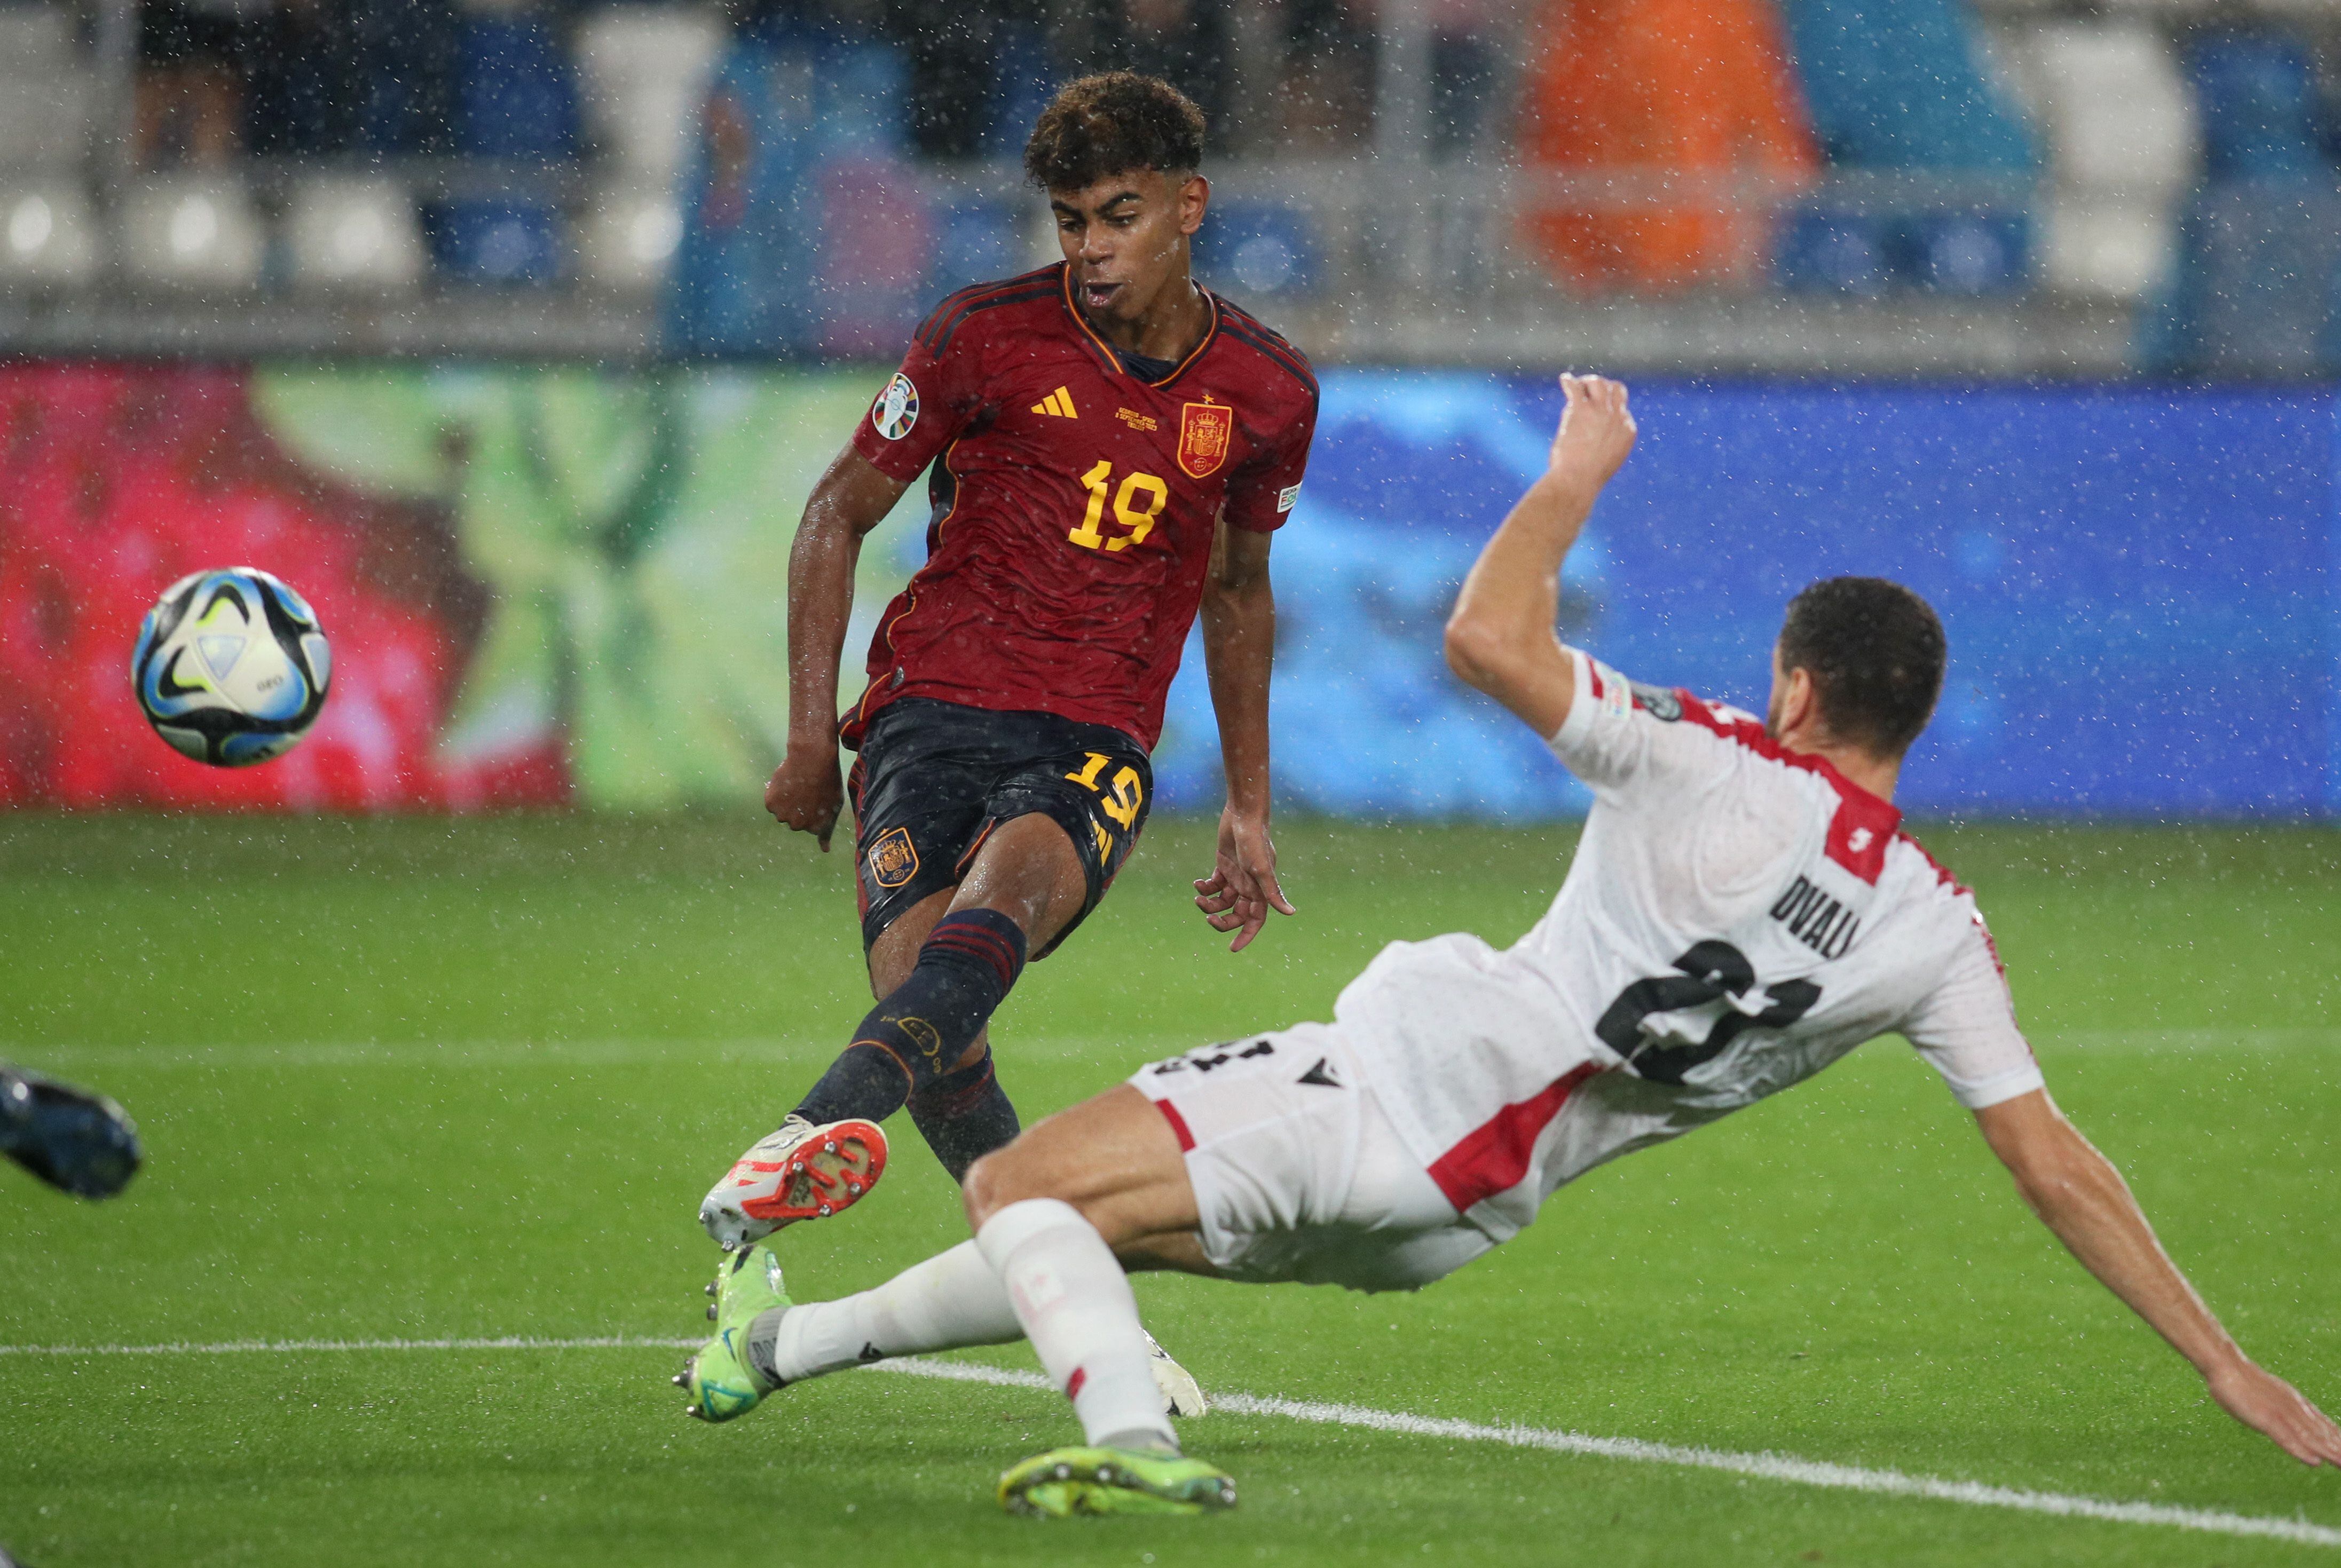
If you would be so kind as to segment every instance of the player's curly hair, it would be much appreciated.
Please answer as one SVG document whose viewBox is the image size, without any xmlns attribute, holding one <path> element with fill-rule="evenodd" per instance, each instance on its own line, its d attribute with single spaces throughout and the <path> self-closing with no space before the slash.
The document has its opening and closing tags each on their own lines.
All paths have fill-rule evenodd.
<svg viewBox="0 0 2341 1568">
<path fill-rule="evenodd" d="M 1082 76 L 1061 88 L 1038 119 L 1023 155 L 1027 177 L 1045 191 L 1078 191 L 1115 174 L 1147 169 L 1170 174 L 1189 174 L 1200 165 L 1206 125 L 1202 113 L 1183 93 L 1161 79 L 1124 70 Z"/>
<path fill-rule="evenodd" d="M 1783 670 L 1806 670 L 1815 684 L 1823 717 L 1833 737 L 1884 755 L 1900 756 L 1930 720 L 1942 687 L 1947 661 L 1947 640 L 1938 615 L 1921 596 L 1898 583 L 1877 578 L 1840 577 L 1812 583 L 1791 601 L 1778 642 Z"/>
</svg>

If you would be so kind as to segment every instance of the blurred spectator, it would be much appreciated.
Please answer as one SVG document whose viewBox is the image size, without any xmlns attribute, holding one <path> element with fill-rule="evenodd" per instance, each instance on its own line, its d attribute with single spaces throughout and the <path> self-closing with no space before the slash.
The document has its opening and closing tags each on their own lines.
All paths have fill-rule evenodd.
<svg viewBox="0 0 2341 1568">
<path fill-rule="evenodd" d="M 902 41 L 909 60 L 911 142 L 920 156 L 953 161 L 1001 151 L 1021 152 L 1024 132 L 1008 121 L 1030 118 L 1016 89 L 1029 77 L 1050 75 L 1042 37 L 1046 15 L 1041 0 L 996 0 L 971 4 L 962 0 L 900 0 L 892 17 L 892 32 Z"/>
<path fill-rule="evenodd" d="M 863 13 L 784 0 L 758 0 L 735 14 L 735 37 L 710 83 L 696 164 L 685 185 L 684 228 L 666 302 L 668 343 L 685 352 L 757 355 L 890 351 L 917 311 L 931 247 L 926 213 L 897 160 L 909 143 L 908 64 L 895 47 L 877 40 L 872 19 Z"/>
<path fill-rule="evenodd" d="M 1497 85 L 1501 25 L 1497 0 L 1435 0 L 1431 5 L 1430 151 L 1436 160 L 1469 154 L 1479 144 Z"/>
<path fill-rule="evenodd" d="M 139 69 L 134 88 L 134 149 L 140 164 L 151 165 L 180 160 L 208 166 L 224 163 L 237 153 L 244 76 L 263 42 L 270 0 L 141 0 L 138 12 Z"/>
<path fill-rule="evenodd" d="M 1197 104 L 1204 114 L 1209 128 L 1226 125 L 1232 74 L 1230 68 L 1230 18 L 1226 0 L 1114 0 L 1095 9 L 1091 55 L 1084 69 L 1127 69 L 1166 79 Z"/>
<path fill-rule="evenodd" d="M 1305 154 L 1345 150 L 1363 144 L 1371 135 L 1378 40 L 1371 5 L 1356 0 L 1288 0 L 1285 62 L 1280 91 L 1283 141 L 1290 151 Z"/>
<path fill-rule="evenodd" d="M 1665 290 L 1747 279 L 1763 263 L 1773 190 L 1808 183 L 1818 163 L 1805 108 L 1787 66 L 1774 13 L 1765 0 L 1549 0 L 1538 28 L 1546 48 L 1531 67 L 1522 111 L 1522 164 L 1569 178 L 1569 190 L 1529 199 L 1522 228 L 1564 279 L 1585 288 Z"/>
<path fill-rule="evenodd" d="M 344 0 L 278 0 L 254 29 L 257 43 L 248 72 L 244 136 L 249 151 L 260 154 L 312 155 L 362 151 L 385 154 L 443 155 L 455 151 L 459 119 L 456 94 L 459 17 L 453 0 L 401 0 L 398 5 L 351 4 Z"/>
</svg>

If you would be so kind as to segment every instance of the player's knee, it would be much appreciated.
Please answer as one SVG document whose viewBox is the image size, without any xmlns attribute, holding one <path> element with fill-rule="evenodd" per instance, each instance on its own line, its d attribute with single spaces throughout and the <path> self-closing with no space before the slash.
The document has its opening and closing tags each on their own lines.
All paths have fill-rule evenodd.
<svg viewBox="0 0 2341 1568">
<path fill-rule="evenodd" d="M 980 1156 L 969 1169 L 962 1185 L 962 1200 L 971 1228 L 978 1231 L 994 1214 L 1007 1206 L 1026 1197 L 1050 1196 L 1035 1190 L 1011 1146 Z"/>
</svg>

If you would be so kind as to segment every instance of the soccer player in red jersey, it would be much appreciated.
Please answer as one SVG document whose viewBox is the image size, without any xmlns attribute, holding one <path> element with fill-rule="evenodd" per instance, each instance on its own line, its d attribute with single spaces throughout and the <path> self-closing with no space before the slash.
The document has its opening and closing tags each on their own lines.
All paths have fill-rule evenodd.
<svg viewBox="0 0 2341 1568">
<path fill-rule="evenodd" d="M 792 555 L 789 618 L 792 737 L 765 795 L 769 811 L 825 849 L 849 792 L 855 812 L 858 886 L 875 1007 L 781 1128 L 748 1151 L 704 1200 L 701 1220 L 727 1249 L 853 1202 L 883 1169 L 882 1120 L 903 1105 L 953 1178 L 1020 1130 L 993 1068 L 986 1026 L 1028 958 L 1050 952 L 1097 905 L 1143 829 L 1167 690 L 1198 611 L 1228 780 L 1214 868 L 1196 884 L 1198 907 L 1240 951 L 1275 910 L 1290 916 L 1270 844 L 1267 708 L 1274 617 L 1268 570 L 1270 540 L 1294 504 L 1313 431 L 1318 388 L 1306 359 L 1277 334 L 1190 278 L 1190 241 L 1206 219 L 1202 115 L 1177 89 L 1153 78 L 1117 72 L 1071 83 L 1039 119 L 1024 160 L 1056 216 L 1064 263 L 952 294 L 921 324 L 901 366 L 809 501 Z M 931 505 L 927 562 L 885 611 L 869 653 L 867 689 L 838 724 L 839 669 L 860 542 L 924 471 Z M 839 739 L 860 753 L 849 784 L 839 777 Z"/>
</svg>

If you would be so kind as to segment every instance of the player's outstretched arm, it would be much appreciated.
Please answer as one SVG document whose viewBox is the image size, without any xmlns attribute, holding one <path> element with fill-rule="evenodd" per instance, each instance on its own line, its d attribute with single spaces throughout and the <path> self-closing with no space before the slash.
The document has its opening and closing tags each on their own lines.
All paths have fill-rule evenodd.
<svg viewBox="0 0 2341 1568">
<path fill-rule="evenodd" d="M 1557 733 L 1568 717 L 1575 690 L 1575 671 L 1556 634 L 1561 561 L 1579 534 L 1599 493 L 1630 453 L 1637 435 L 1625 385 L 1599 376 L 1561 376 L 1566 405 L 1547 471 L 1520 498 L 1483 551 L 1467 578 L 1445 632 L 1448 664 L 1467 683 L 1494 698 L 1547 739 Z"/>
<path fill-rule="evenodd" d="M 2037 1090 L 1975 1112 L 1983 1136 L 2011 1174 L 2023 1198 L 2086 1266 L 2195 1365 L 2222 1408 L 2306 1464 L 2341 1464 L 2341 1429 L 2289 1384 L 2259 1367 L 2244 1355 L 2163 1249 L 2120 1175 L 2057 1108 L 2046 1090 Z"/>
<path fill-rule="evenodd" d="M 825 853 L 844 799 L 836 735 L 839 667 L 852 607 L 854 574 L 862 538 L 890 513 L 907 486 L 874 467 L 849 444 L 818 481 L 802 514 L 791 553 L 788 602 L 790 734 L 784 757 L 764 791 L 765 807 L 783 826 L 814 834 Z"/>
<path fill-rule="evenodd" d="M 1270 830 L 1270 790 L 1268 708 L 1276 618 L 1268 565 L 1272 535 L 1233 527 L 1222 520 L 1218 527 L 1200 614 L 1208 678 L 1220 731 L 1227 790 L 1213 871 L 1195 883 L 1197 905 L 1215 930 L 1236 933 L 1230 951 L 1241 951 L 1260 933 L 1271 909 L 1290 917 L 1298 913 L 1280 888 Z"/>
</svg>

